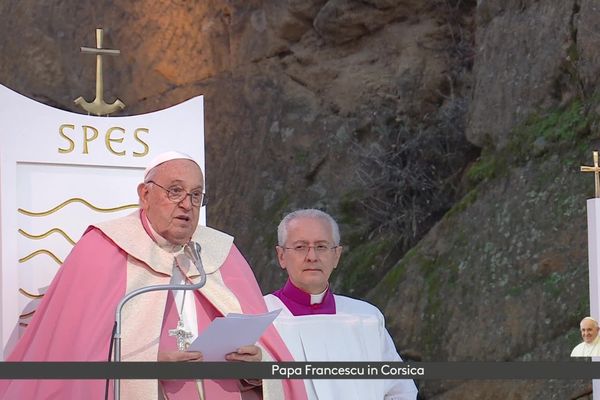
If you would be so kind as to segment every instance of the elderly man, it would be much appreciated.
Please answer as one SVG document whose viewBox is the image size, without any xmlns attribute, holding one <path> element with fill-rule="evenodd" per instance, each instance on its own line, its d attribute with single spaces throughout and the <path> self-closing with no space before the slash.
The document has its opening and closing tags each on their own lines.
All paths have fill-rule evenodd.
<svg viewBox="0 0 600 400">
<path fill-rule="evenodd" d="M 599 326 L 597 321 L 591 317 L 584 317 L 580 323 L 580 330 L 583 341 L 574 348 L 571 353 L 571 357 L 591 357 L 600 356 L 600 336 L 598 336 L 599 330 Z"/>
<path fill-rule="evenodd" d="M 308 209 L 291 212 L 279 223 L 277 257 L 280 265 L 288 274 L 289 279 L 283 288 L 265 297 L 268 309 L 283 309 L 274 323 L 295 359 L 309 361 L 402 361 L 384 324 L 384 318 L 377 308 L 363 301 L 332 294 L 328 282 L 330 274 L 337 267 L 342 250 L 338 225 L 331 216 L 319 210 Z M 416 398 L 417 390 L 412 380 L 317 380 L 304 380 L 309 399 L 386 399 L 407 400 Z"/>
<path fill-rule="evenodd" d="M 145 286 L 173 283 L 196 283 L 200 273 L 182 250 L 189 241 L 201 244 L 201 256 L 207 276 L 206 285 L 198 291 L 158 291 L 142 294 L 128 303 L 123 310 L 122 361 L 202 361 L 202 353 L 180 351 L 173 333 L 176 328 L 187 331 L 187 336 L 195 336 L 216 317 L 232 312 L 253 314 L 267 311 L 256 281 L 248 265 L 233 243 L 233 238 L 216 230 L 198 225 L 200 209 L 205 203 L 203 174 L 198 164 L 188 154 L 169 152 L 156 157 L 146 170 L 144 180 L 138 187 L 140 210 L 125 217 L 89 227 L 59 270 L 23 337 L 7 361 L 103 361 L 107 358 L 116 305 L 126 293 Z M 123 380 L 121 386 L 122 399 L 195 399 L 216 400 L 254 398 L 273 398 L 302 399 L 306 396 L 301 382 L 227 380 L 179 381 Z M 0 399 L 100 399 L 104 392 L 104 381 L 0 381 Z M 260 347 L 251 343 L 226 356 L 232 361 L 291 360 L 291 356 L 274 328 L 270 327 L 259 342 Z"/>
</svg>

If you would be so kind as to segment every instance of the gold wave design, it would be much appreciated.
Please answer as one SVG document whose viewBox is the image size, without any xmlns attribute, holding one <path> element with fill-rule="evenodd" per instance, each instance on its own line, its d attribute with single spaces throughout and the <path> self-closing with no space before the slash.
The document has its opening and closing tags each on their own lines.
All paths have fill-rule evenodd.
<svg viewBox="0 0 600 400">
<path fill-rule="evenodd" d="M 38 235 L 34 235 L 27 232 L 21 229 L 18 229 L 18 232 L 24 236 L 30 239 L 36 239 L 38 240 L 47 237 L 53 233 L 58 233 L 64 237 L 71 245 L 75 245 L 75 241 L 65 232 L 62 230 L 58 228 L 53 228 L 42 234 Z"/>
<path fill-rule="evenodd" d="M 35 313 L 36 310 L 23 314 L 20 315 L 19 318 L 27 318 L 31 316 Z"/>
<path fill-rule="evenodd" d="M 34 299 L 38 299 L 43 297 L 45 295 L 43 294 L 34 294 L 29 292 L 22 288 L 19 288 L 19 292 L 27 297 Z"/>
<path fill-rule="evenodd" d="M 23 263 L 40 254 L 46 254 L 52 258 L 57 264 L 62 265 L 63 261 L 61 260 L 55 255 L 50 251 L 46 249 L 41 249 L 35 251 L 24 257 L 19 259 L 19 263 Z"/>
<path fill-rule="evenodd" d="M 137 208 L 139 204 L 128 204 L 121 206 L 106 208 L 97 207 L 84 199 L 80 198 L 71 198 L 56 206 L 46 211 L 36 212 L 19 208 L 18 212 L 28 216 L 33 216 L 37 217 L 42 216 L 47 216 L 56 212 L 71 203 L 78 202 L 83 204 L 94 211 L 108 213 L 121 211 L 127 209 L 133 208 Z"/>
</svg>

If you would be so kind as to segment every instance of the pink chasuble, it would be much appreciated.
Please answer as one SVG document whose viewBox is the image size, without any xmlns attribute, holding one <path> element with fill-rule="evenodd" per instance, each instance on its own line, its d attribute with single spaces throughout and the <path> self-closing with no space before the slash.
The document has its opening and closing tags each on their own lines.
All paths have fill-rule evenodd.
<svg viewBox="0 0 600 400">
<path fill-rule="evenodd" d="M 116 305 L 125 293 L 127 254 L 97 229 L 90 229 L 80 240 L 66 259 L 56 275 L 23 335 L 6 361 L 106 361 L 115 314 Z M 0 399 L 37 400 L 88 399 L 99 400 L 104 398 L 105 380 L 0 380 Z M 112 397 L 112 384 L 108 394 Z"/>
<path fill-rule="evenodd" d="M 106 361 L 116 305 L 125 294 L 128 271 L 128 254 L 97 228 L 91 227 L 82 237 L 62 265 L 39 306 L 23 336 L 6 361 Z M 87 399 L 104 399 L 104 380 L 0 380 L 0 399 L 38 400 Z M 254 314 L 266 312 L 266 307 L 256 280 L 246 261 L 236 247 L 232 246 L 225 261 L 219 270 L 225 284 L 239 300 L 244 313 Z M 271 325 L 258 342 L 277 361 L 292 361 L 292 357 L 275 328 Z M 233 398 L 239 399 L 239 381 L 209 381 L 204 382 L 206 400 L 213 400 Z M 221 315 L 204 296 L 195 293 L 199 332 L 217 315 Z M 302 380 L 283 380 L 283 388 L 286 400 L 302 400 L 307 399 Z M 176 326 L 178 316 L 172 302 L 165 308 L 160 334 L 161 340 L 165 331 Z M 173 399 L 181 399 L 184 393 L 191 393 L 198 399 L 198 393 L 194 381 L 187 381 L 179 390 L 166 382 L 169 391 L 173 391 Z M 169 337 L 167 331 L 167 337 L 160 341 L 160 348 L 169 349 L 175 346 L 174 337 Z M 192 387 L 194 392 L 184 392 Z M 112 387 L 108 396 L 112 399 Z M 156 361 L 155 357 L 146 361 Z"/>
</svg>

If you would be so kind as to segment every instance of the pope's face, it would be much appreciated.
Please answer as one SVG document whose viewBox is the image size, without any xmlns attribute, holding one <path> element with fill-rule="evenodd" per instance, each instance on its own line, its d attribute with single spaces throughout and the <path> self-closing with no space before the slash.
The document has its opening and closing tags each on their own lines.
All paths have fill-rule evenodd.
<svg viewBox="0 0 600 400">
<path fill-rule="evenodd" d="M 143 183 L 138 186 L 138 192 L 141 207 L 144 211 L 153 229 L 160 235 L 172 244 L 184 244 L 189 241 L 198 224 L 200 210 L 200 206 L 193 206 L 189 195 L 179 202 L 174 202 L 169 199 L 166 191 L 157 185 L 169 189 L 180 187 L 188 193 L 199 190 L 203 191 L 204 182 L 202 173 L 197 164 L 192 161 L 184 159 L 177 159 L 163 163 L 156 167 L 151 176 L 151 180 L 157 184 L 149 183 Z"/>
<path fill-rule="evenodd" d="M 316 294 L 323 292 L 328 286 L 329 277 L 339 261 L 342 250 L 341 246 L 331 249 L 334 245 L 332 230 L 330 224 L 321 218 L 303 217 L 291 220 L 287 226 L 287 235 L 286 242 L 283 247 L 277 246 L 277 253 L 280 266 L 287 271 L 289 278 L 295 286 L 307 293 Z M 296 251 L 303 247 L 309 247 L 304 251 Z M 322 251 L 316 251 L 314 246 L 320 247 Z"/>
<path fill-rule="evenodd" d="M 584 342 L 589 343 L 593 342 L 596 337 L 597 337 L 599 329 L 593 321 L 586 319 L 580 323 L 580 329 L 582 338 Z"/>
</svg>

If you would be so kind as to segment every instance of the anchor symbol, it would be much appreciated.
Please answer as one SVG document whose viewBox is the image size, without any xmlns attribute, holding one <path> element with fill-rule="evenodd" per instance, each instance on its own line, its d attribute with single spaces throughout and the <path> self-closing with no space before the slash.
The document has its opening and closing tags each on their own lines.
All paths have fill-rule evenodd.
<svg viewBox="0 0 600 400">
<path fill-rule="evenodd" d="M 120 50 L 106 49 L 102 49 L 103 41 L 103 30 L 99 27 L 96 31 L 96 48 L 85 47 L 81 47 L 81 53 L 96 54 L 96 97 L 93 102 L 87 102 L 83 97 L 79 97 L 73 101 L 90 114 L 94 114 L 98 116 L 104 115 L 108 115 L 114 112 L 125 108 L 125 104 L 117 98 L 114 103 L 109 104 L 104 101 L 103 94 L 103 76 L 102 55 L 108 55 L 115 56 L 120 54 Z"/>
</svg>

